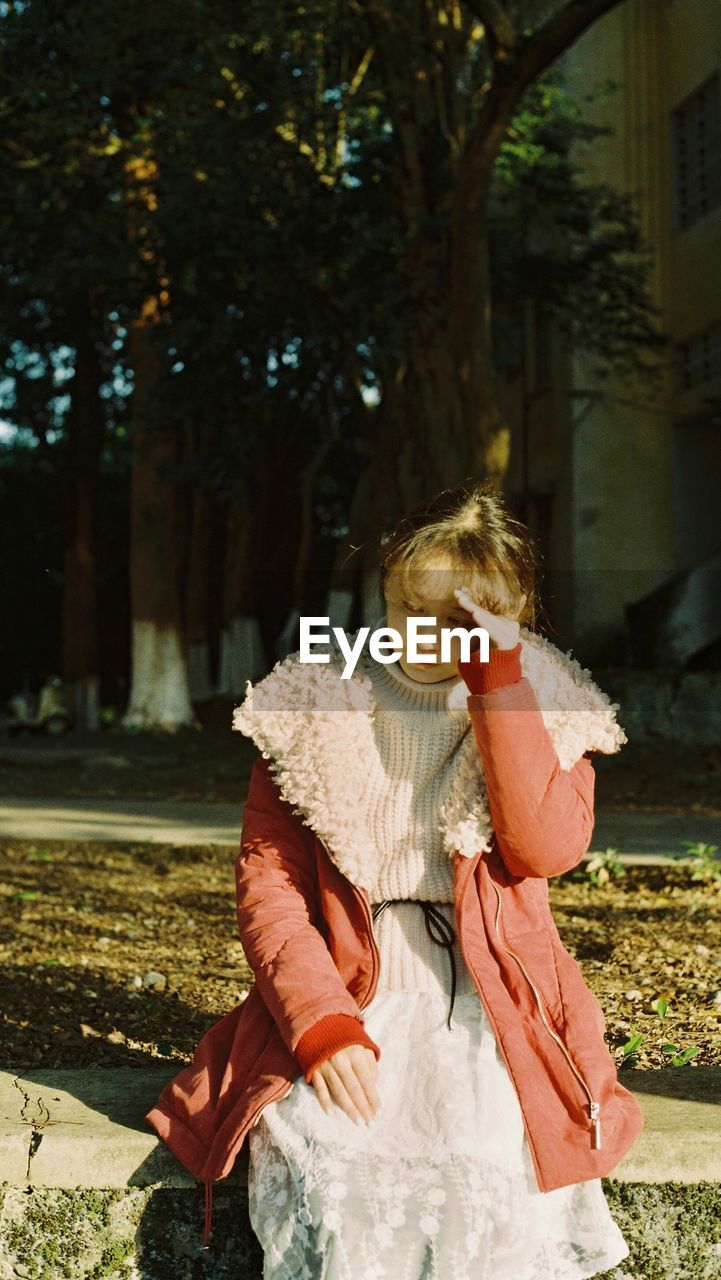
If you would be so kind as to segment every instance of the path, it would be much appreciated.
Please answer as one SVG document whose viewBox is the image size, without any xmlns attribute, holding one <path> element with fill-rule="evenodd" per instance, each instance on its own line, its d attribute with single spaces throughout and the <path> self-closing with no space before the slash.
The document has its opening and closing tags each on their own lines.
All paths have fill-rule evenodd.
<svg viewBox="0 0 721 1280">
<path fill-rule="evenodd" d="M 0 837 L 38 840 L 53 839 L 234 845 L 239 841 L 242 813 L 241 805 L 117 799 L 36 800 L 31 802 L 0 797 Z M 664 862 L 686 856 L 682 840 L 688 839 L 721 846 L 721 817 L 696 814 L 622 812 L 598 810 L 590 852 L 612 847 L 619 850 L 622 863 Z"/>
</svg>

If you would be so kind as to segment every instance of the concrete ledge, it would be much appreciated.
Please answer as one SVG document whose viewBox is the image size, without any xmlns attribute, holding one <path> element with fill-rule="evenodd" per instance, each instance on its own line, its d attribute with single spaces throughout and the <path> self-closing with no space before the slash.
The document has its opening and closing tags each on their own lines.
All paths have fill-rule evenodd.
<svg viewBox="0 0 721 1280">
<path fill-rule="evenodd" d="M 182 1063 L 168 1067 L 144 1069 L 125 1068 L 70 1070 L 41 1070 L 22 1073 L 0 1072 L 0 1166 L 5 1181 L 20 1186 L 104 1188 L 159 1185 L 178 1188 L 197 1185 L 143 1119 L 166 1082 L 182 1068 Z"/>
<path fill-rule="evenodd" d="M 248 1218 L 245 1145 L 231 1176 L 214 1186 L 210 1249 L 202 1250 L 203 1187 L 186 1173 L 146 1123 L 143 1116 L 180 1064 L 148 1069 L 47 1070 L 0 1073 L 0 1280 L 219 1280 L 262 1280 L 263 1257 Z M 721 1068 L 684 1068 L 624 1073 L 623 1079 L 642 1104 L 647 1124 L 635 1147 L 603 1184 L 608 1205 L 628 1244 L 630 1256 L 604 1276 L 609 1280 L 721 1280 Z"/>
<path fill-rule="evenodd" d="M 182 1068 L 178 1065 L 148 1069 L 46 1070 L 0 1074 L 0 1166 L 4 1180 L 12 1184 L 65 1188 L 101 1188 L 161 1185 L 168 1187 L 197 1186 L 143 1119 L 166 1082 Z M 615 1180 L 646 1182 L 721 1182 L 721 1067 L 694 1068 L 688 1067 L 623 1072 L 622 1081 L 640 1101 L 646 1121 L 641 1137 L 611 1175 Z M 239 1158 L 231 1176 L 234 1182 L 245 1184 L 245 1163 Z"/>
</svg>

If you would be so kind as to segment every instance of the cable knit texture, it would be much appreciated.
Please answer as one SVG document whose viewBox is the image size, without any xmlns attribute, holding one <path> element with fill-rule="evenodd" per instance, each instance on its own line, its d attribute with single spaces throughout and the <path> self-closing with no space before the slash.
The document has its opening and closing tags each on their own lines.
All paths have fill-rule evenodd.
<svg viewBox="0 0 721 1280">
<path fill-rule="evenodd" d="M 449 695 L 461 681 L 460 675 L 427 685 L 414 680 L 397 664 L 386 666 L 378 663 L 375 675 L 375 708 L 374 725 L 377 748 L 375 767 L 368 772 L 362 792 L 357 797 L 361 818 L 375 852 L 373 874 L 367 886 L 372 901 L 413 898 L 444 902 L 453 901 L 453 866 L 441 846 L 437 815 L 446 795 L 458 749 L 471 728 L 466 708 L 452 709 L 448 706 Z"/>
<path fill-rule="evenodd" d="M 469 700 L 476 697 L 460 676 L 432 685 L 413 681 L 397 664 L 378 663 L 364 646 L 352 676 L 344 678 L 345 659 L 334 639 L 328 644 L 328 662 L 300 663 L 298 650 L 281 661 L 255 687 L 247 680 L 245 701 L 233 711 L 233 728 L 252 738 L 261 751 L 284 799 L 316 834 L 341 872 L 375 899 L 413 897 L 448 903 L 452 899 L 454 855 L 472 856 L 491 847 L 492 830 L 484 772 L 469 713 Z M 587 751 L 615 752 L 628 739 L 614 717 L 617 706 L 591 679 L 590 673 L 544 638 L 521 627 L 519 644 L 522 676 L 530 684 L 562 769 L 568 769 Z M 357 631 L 347 638 L 355 646 Z"/>
</svg>

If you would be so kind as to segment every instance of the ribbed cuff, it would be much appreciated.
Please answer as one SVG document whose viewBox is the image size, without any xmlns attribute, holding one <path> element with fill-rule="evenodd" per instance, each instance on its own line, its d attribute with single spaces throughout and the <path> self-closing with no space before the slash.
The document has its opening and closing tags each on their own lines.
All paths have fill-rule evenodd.
<svg viewBox="0 0 721 1280">
<path fill-rule="evenodd" d="M 358 1019 L 349 1014 L 329 1014 L 320 1019 L 301 1036 L 295 1050 L 296 1057 L 303 1071 L 307 1083 L 311 1083 L 311 1077 L 316 1068 L 324 1061 L 343 1048 L 355 1043 L 361 1044 L 373 1050 L 377 1061 L 381 1053 L 380 1047 L 371 1039 Z"/>
<path fill-rule="evenodd" d="M 480 650 L 475 650 L 468 662 L 459 661 L 457 667 L 471 694 L 479 694 L 489 692 L 497 688 L 514 683 L 522 678 L 523 674 L 520 661 L 521 645 L 520 640 L 513 649 L 490 648 L 488 662 L 484 663 L 480 661 Z"/>
</svg>

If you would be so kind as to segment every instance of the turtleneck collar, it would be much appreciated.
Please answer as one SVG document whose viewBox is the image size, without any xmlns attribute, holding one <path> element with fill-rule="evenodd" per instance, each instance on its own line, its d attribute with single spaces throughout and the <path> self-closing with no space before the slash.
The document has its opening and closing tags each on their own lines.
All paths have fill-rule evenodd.
<svg viewBox="0 0 721 1280">
<path fill-rule="evenodd" d="M 401 669 L 399 659 L 385 665 L 369 657 L 366 669 L 372 676 L 375 683 L 400 696 L 411 705 L 429 710 L 446 706 L 449 697 L 454 690 L 464 683 L 460 674 L 436 682 L 424 683 L 415 680 Z"/>
</svg>

